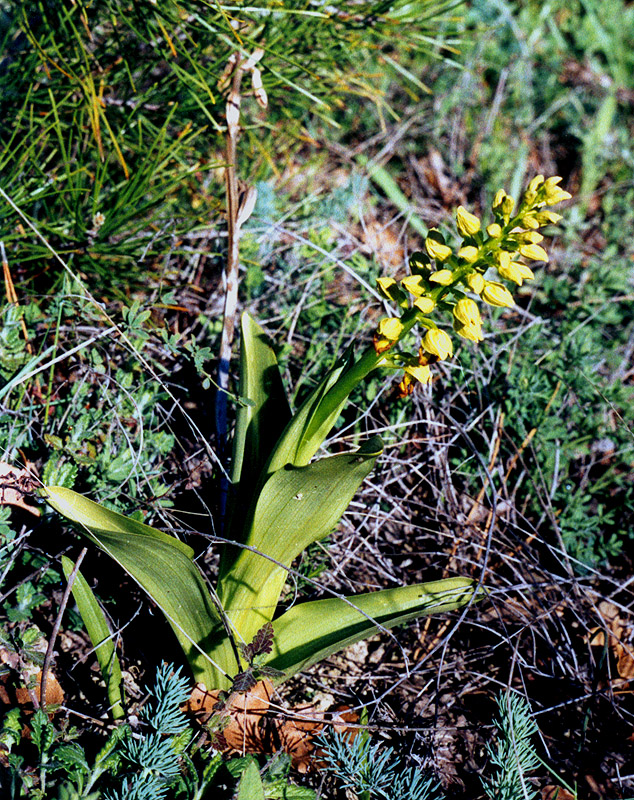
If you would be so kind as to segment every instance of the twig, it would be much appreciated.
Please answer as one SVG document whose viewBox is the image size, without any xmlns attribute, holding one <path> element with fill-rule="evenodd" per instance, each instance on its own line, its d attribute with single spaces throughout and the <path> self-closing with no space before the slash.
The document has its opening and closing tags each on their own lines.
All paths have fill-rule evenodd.
<svg viewBox="0 0 634 800">
<path fill-rule="evenodd" d="M 67 585 L 62 598 L 59 611 L 55 621 L 48 645 L 42 669 L 42 673 L 40 685 L 40 708 L 46 714 L 46 698 L 47 676 L 53 656 L 54 647 L 71 591 L 72 587 L 80 566 L 87 552 L 87 547 L 84 547 L 80 553 L 78 558 L 68 579 Z"/>
</svg>

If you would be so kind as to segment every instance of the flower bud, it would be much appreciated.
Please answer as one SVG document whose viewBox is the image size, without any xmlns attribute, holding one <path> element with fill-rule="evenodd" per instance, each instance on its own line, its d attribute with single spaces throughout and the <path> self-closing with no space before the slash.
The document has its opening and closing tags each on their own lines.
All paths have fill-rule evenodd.
<svg viewBox="0 0 634 800">
<path fill-rule="evenodd" d="M 484 301 L 490 305 L 500 307 L 511 307 L 515 304 L 512 294 L 501 284 L 494 282 L 487 282 L 482 292 L 481 296 Z"/>
<path fill-rule="evenodd" d="M 451 248 L 446 245 L 442 236 L 438 231 L 432 229 L 425 241 L 425 248 L 430 257 L 442 262 L 448 259 L 452 254 Z"/>
<path fill-rule="evenodd" d="M 473 263 L 477 260 L 479 253 L 479 248 L 472 246 L 466 246 L 461 248 L 458 252 L 458 257 L 464 260 L 468 263 Z"/>
<path fill-rule="evenodd" d="M 443 269 L 432 273 L 431 274 L 428 279 L 431 282 L 437 283 L 444 286 L 447 286 L 451 284 L 453 280 L 453 274 L 451 270 L 447 269 Z"/>
<path fill-rule="evenodd" d="M 544 182 L 544 175 L 538 174 L 529 183 L 527 191 L 531 193 L 535 193 L 538 189 Z"/>
<path fill-rule="evenodd" d="M 507 195 L 504 199 L 502 205 L 502 211 L 505 219 L 508 221 L 513 210 L 515 203 L 512 197 Z"/>
<path fill-rule="evenodd" d="M 521 245 L 519 249 L 520 254 L 531 260 L 542 261 L 548 261 L 548 255 L 544 249 L 538 244 L 529 244 L 525 245 Z"/>
<path fill-rule="evenodd" d="M 500 236 L 502 232 L 502 229 L 500 225 L 496 223 L 491 223 L 493 224 L 488 225 L 486 229 L 487 234 L 492 238 L 496 238 Z"/>
<path fill-rule="evenodd" d="M 480 231 L 481 227 L 480 219 L 475 215 L 467 211 L 463 206 L 459 206 L 456 211 L 458 232 L 464 237 L 472 236 Z"/>
<path fill-rule="evenodd" d="M 472 292 L 479 295 L 482 291 L 484 287 L 485 283 L 483 276 L 478 272 L 474 271 L 466 276 L 464 280 L 467 285 Z"/>
<path fill-rule="evenodd" d="M 412 272 L 423 272 L 430 268 L 430 264 L 431 264 L 429 256 L 425 253 L 421 251 L 416 251 L 409 257 L 409 265 Z"/>
<path fill-rule="evenodd" d="M 492 205 L 492 209 L 494 212 L 502 208 L 503 203 L 505 199 L 508 195 L 506 193 L 504 189 L 500 189 L 496 194 L 493 201 Z"/>
<path fill-rule="evenodd" d="M 439 359 L 443 360 L 453 355 L 453 344 L 451 339 L 445 331 L 436 328 L 428 330 L 423 340 L 423 347 L 427 352 L 437 356 Z"/>
</svg>

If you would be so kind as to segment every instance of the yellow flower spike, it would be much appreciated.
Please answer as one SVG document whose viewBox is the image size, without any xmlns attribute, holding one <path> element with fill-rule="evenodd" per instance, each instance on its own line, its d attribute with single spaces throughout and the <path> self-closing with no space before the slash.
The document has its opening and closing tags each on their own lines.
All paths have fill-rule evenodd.
<svg viewBox="0 0 634 800">
<path fill-rule="evenodd" d="M 479 232 L 481 228 L 481 223 L 479 218 L 475 215 L 469 212 L 461 205 L 456 210 L 457 225 L 459 233 L 464 237 L 472 236 Z"/>
<path fill-rule="evenodd" d="M 436 230 L 434 229 L 430 231 L 428 236 L 425 241 L 425 248 L 430 257 L 442 262 L 448 259 L 452 254 L 451 248 L 445 244 L 442 235 Z"/>
<path fill-rule="evenodd" d="M 422 275 L 409 275 L 401 281 L 401 284 L 408 292 L 416 297 L 420 297 L 425 291 L 425 286 L 423 285 L 424 279 Z"/>
<path fill-rule="evenodd" d="M 453 355 L 453 344 L 451 339 L 445 331 L 436 328 L 428 330 L 423 340 L 424 349 L 429 353 L 436 355 L 439 359 L 443 360 Z"/>
<path fill-rule="evenodd" d="M 464 260 L 468 263 L 473 263 L 477 260 L 479 253 L 478 247 L 470 246 L 466 246 L 461 248 L 458 252 L 458 257 Z"/>
<path fill-rule="evenodd" d="M 548 255 L 544 249 L 538 244 L 528 244 L 526 245 L 521 245 L 519 249 L 520 254 L 531 260 L 548 262 Z"/>
<path fill-rule="evenodd" d="M 422 296 L 415 300 L 413 304 L 419 311 L 425 314 L 429 314 L 433 311 L 435 307 L 435 303 L 433 299 L 429 297 Z"/>
<path fill-rule="evenodd" d="M 502 232 L 502 229 L 500 225 L 496 223 L 491 223 L 493 224 L 488 225 L 486 229 L 487 234 L 491 237 L 496 238 L 500 236 Z"/>
<path fill-rule="evenodd" d="M 451 270 L 447 269 L 442 269 L 431 274 L 428 279 L 431 282 L 437 283 L 441 285 L 446 286 L 451 284 L 453 280 L 453 274 Z"/>
<path fill-rule="evenodd" d="M 513 297 L 509 290 L 501 284 L 494 282 L 487 282 L 482 292 L 481 297 L 487 304 L 498 307 L 513 307 L 515 304 Z"/>
<path fill-rule="evenodd" d="M 478 306 L 475 301 L 468 298 L 463 298 L 458 301 L 454 307 L 453 312 L 454 317 L 463 325 L 481 326 L 482 322 Z"/>
<path fill-rule="evenodd" d="M 485 281 L 482 275 L 478 272 L 474 271 L 466 276 L 464 280 L 466 284 L 473 293 L 480 295 L 485 285 Z"/>
</svg>

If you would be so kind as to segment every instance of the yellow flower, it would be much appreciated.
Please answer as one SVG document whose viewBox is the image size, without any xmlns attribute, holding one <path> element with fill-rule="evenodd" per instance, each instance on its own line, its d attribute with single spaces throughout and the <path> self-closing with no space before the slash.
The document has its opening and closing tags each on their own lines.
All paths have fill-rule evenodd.
<svg viewBox="0 0 634 800">
<path fill-rule="evenodd" d="M 420 297 L 425 292 L 424 279 L 422 275 L 409 275 L 401 281 L 401 285 L 409 292 L 416 297 Z"/>
<path fill-rule="evenodd" d="M 492 210 L 495 211 L 502 207 L 503 202 L 508 195 L 506 193 L 504 189 L 500 189 L 496 194 L 493 201 L 492 206 Z"/>
<path fill-rule="evenodd" d="M 539 228 L 540 224 L 536 216 L 532 214 L 526 214 L 522 219 L 522 225 L 526 228 L 535 230 Z"/>
<path fill-rule="evenodd" d="M 389 298 L 391 297 L 390 293 L 390 289 L 395 286 L 396 282 L 394 278 L 390 277 L 379 277 L 377 280 L 378 287 L 382 294 Z"/>
<path fill-rule="evenodd" d="M 547 209 L 542 209 L 536 216 L 537 221 L 541 225 L 545 225 L 550 223 L 555 224 L 559 222 L 562 218 L 562 215 Z"/>
<path fill-rule="evenodd" d="M 456 213 L 458 230 L 463 237 L 473 236 L 480 231 L 481 227 L 480 219 L 475 215 L 469 212 L 461 205 L 457 209 Z"/>
<path fill-rule="evenodd" d="M 542 241 L 544 237 L 541 234 L 534 230 L 530 230 L 528 231 L 522 231 L 514 235 L 519 244 L 537 244 Z"/>
<path fill-rule="evenodd" d="M 453 312 L 454 317 L 461 323 L 464 325 L 468 325 L 481 326 L 482 322 L 478 306 L 475 301 L 468 298 L 463 298 L 458 301 L 454 307 Z"/>
<path fill-rule="evenodd" d="M 443 236 L 436 230 L 431 230 L 425 241 L 425 248 L 430 257 L 442 262 L 448 259 L 452 254 L 451 248 L 444 244 Z"/>
<path fill-rule="evenodd" d="M 500 236 L 502 232 L 502 229 L 500 225 L 496 223 L 491 223 L 493 224 L 488 225 L 486 229 L 487 234 L 491 237 L 496 238 Z"/>
<path fill-rule="evenodd" d="M 464 260 L 468 263 L 473 263 L 477 260 L 479 252 L 478 248 L 471 246 L 466 246 L 461 248 L 458 252 L 458 257 Z"/>
<path fill-rule="evenodd" d="M 514 282 L 521 287 L 524 279 L 534 278 L 534 275 L 530 269 L 525 265 L 519 262 L 514 262 L 510 261 L 498 265 L 497 269 L 501 277 Z"/>
<path fill-rule="evenodd" d="M 446 286 L 451 284 L 453 280 L 453 274 L 451 270 L 447 269 L 443 269 L 432 273 L 431 274 L 428 279 L 431 282 L 437 283 L 441 285 Z"/>
<path fill-rule="evenodd" d="M 527 192 L 532 193 L 536 192 L 540 186 L 544 183 L 544 176 L 540 174 L 532 179 L 527 188 Z"/>
<path fill-rule="evenodd" d="M 404 368 L 404 374 L 402 379 L 398 386 L 399 390 L 399 395 L 401 398 L 409 395 L 414 391 L 415 382 L 426 384 L 431 382 L 432 378 L 432 374 L 429 366 L 413 364 Z"/>
<path fill-rule="evenodd" d="M 483 276 L 477 272 L 472 272 L 464 279 L 467 285 L 472 292 L 479 295 L 482 291 L 484 287 L 485 283 Z"/>
<path fill-rule="evenodd" d="M 429 314 L 434 310 L 435 306 L 435 301 L 430 297 L 422 296 L 415 300 L 413 304 L 419 311 L 425 314 Z"/>
<path fill-rule="evenodd" d="M 455 331 L 462 337 L 478 342 L 483 340 L 482 325 L 480 314 L 477 304 L 472 300 L 468 298 L 463 298 L 456 303 L 453 310 L 454 320 L 453 326 Z"/>
<path fill-rule="evenodd" d="M 519 249 L 520 254 L 531 260 L 540 261 L 548 261 L 548 255 L 544 249 L 538 244 L 529 244 L 525 245 L 521 245 Z"/>
<path fill-rule="evenodd" d="M 462 337 L 475 342 L 481 342 L 484 338 L 481 326 L 475 325 L 464 324 L 454 318 L 453 326 L 455 331 Z"/>
<path fill-rule="evenodd" d="M 451 339 L 447 333 L 442 330 L 437 328 L 428 330 L 423 340 L 423 346 L 426 351 L 434 355 L 443 360 L 453 355 L 453 344 Z"/>
<path fill-rule="evenodd" d="M 553 205 L 565 200 L 569 199 L 573 196 L 557 185 L 561 182 L 562 178 L 558 176 L 553 176 L 545 181 L 543 188 L 546 204 Z"/>
<path fill-rule="evenodd" d="M 490 305 L 501 307 L 512 307 L 514 304 L 514 300 L 512 294 L 501 284 L 494 282 L 487 282 L 482 292 L 481 296 L 484 301 Z"/>
<path fill-rule="evenodd" d="M 404 329 L 403 325 L 399 318 L 393 317 L 382 319 L 379 324 L 373 340 L 374 347 L 377 354 L 380 354 L 388 350 L 399 338 Z"/>
</svg>

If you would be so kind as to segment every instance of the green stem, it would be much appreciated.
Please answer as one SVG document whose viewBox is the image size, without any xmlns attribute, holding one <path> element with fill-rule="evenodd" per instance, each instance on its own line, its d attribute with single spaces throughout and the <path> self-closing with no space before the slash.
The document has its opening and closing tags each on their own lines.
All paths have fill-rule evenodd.
<svg viewBox="0 0 634 800">
<path fill-rule="evenodd" d="M 371 373 L 382 365 L 385 358 L 385 353 L 377 354 L 372 345 L 344 372 L 324 397 L 319 411 L 324 417 L 333 412 L 349 395 L 356 386 Z M 401 318 L 403 330 L 395 345 L 413 328 L 422 316 L 416 308 L 405 311 Z"/>
</svg>

